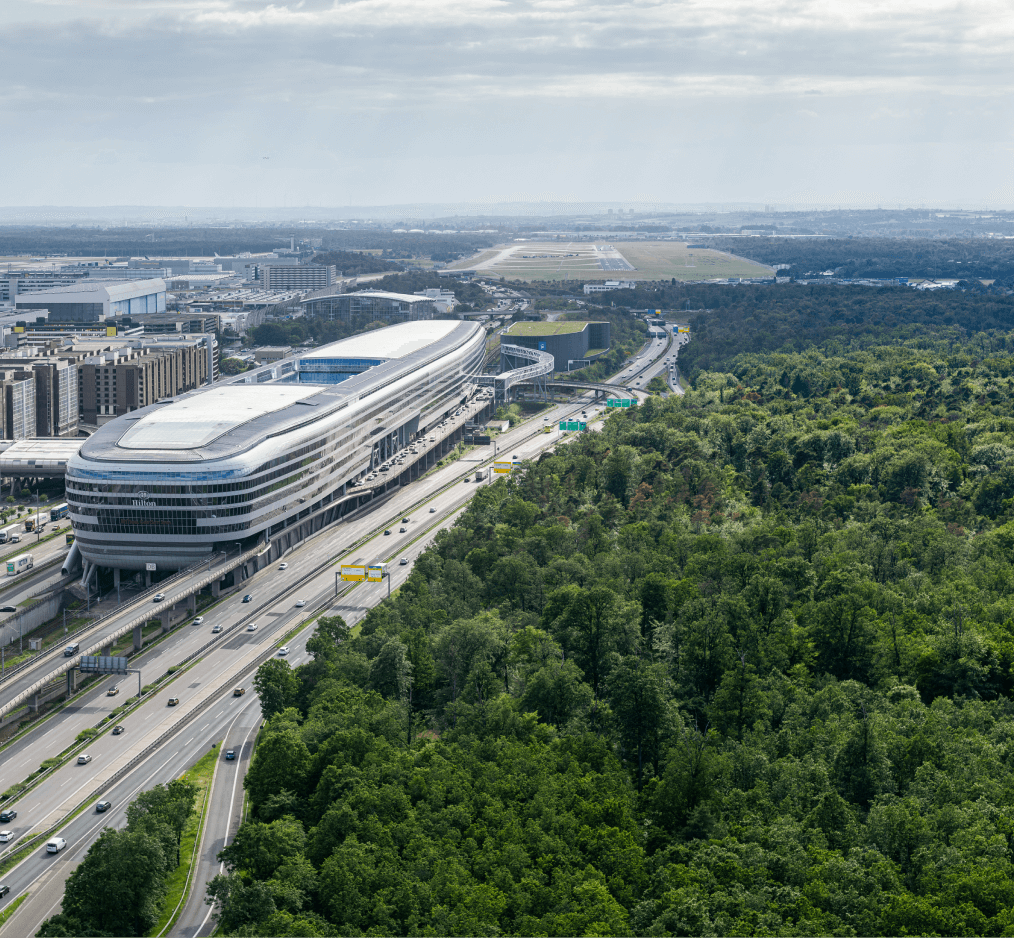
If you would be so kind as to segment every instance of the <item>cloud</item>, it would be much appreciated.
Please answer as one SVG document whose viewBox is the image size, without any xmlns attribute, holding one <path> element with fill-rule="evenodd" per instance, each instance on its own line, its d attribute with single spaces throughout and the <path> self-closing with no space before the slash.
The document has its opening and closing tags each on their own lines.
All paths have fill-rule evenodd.
<svg viewBox="0 0 1014 938">
<path fill-rule="evenodd" d="M 518 184 L 480 171 L 505 159 L 539 189 L 541 174 L 590 189 L 581 198 L 622 197 L 624 187 L 682 201 L 682 191 L 702 187 L 671 168 L 689 158 L 729 167 L 728 180 L 713 171 L 702 198 L 743 198 L 747 186 L 758 201 L 810 149 L 920 146 L 932 141 L 990 148 L 1007 139 L 1005 103 L 1013 89 L 1014 22 L 1005 2 L 916 0 L 897 5 L 848 0 L 304 0 L 25 0 L 8 11 L 5 104 L 20 139 L 0 156 L 0 166 L 22 175 L 24 193 L 55 186 L 69 197 L 92 199 L 109 184 L 175 193 L 222 192 L 221 202 L 242 203 L 255 187 L 310 196 L 324 188 L 339 203 L 367 189 L 374 201 L 452 197 L 456 185 L 463 199 L 516 190 Z M 757 146 L 798 154 L 785 166 L 756 167 Z M 119 162 L 114 176 L 78 171 L 111 148 Z M 792 115 L 817 116 L 799 105 L 810 95 L 821 95 L 821 120 L 792 124 Z M 855 191 L 865 191 L 880 168 L 851 166 Z M 1008 169 L 1005 160 L 981 180 L 983 186 L 999 187 Z M 280 149 L 269 167 L 255 166 L 267 139 Z M 889 120 L 868 121 L 868 117 L 908 114 L 903 128 Z M 647 146 L 655 175 L 642 176 Z M 952 186 L 978 185 L 979 181 L 957 178 Z M 335 180 L 336 166 L 355 180 Z M 153 176 L 169 164 L 174 176 Z"/>
</svg>

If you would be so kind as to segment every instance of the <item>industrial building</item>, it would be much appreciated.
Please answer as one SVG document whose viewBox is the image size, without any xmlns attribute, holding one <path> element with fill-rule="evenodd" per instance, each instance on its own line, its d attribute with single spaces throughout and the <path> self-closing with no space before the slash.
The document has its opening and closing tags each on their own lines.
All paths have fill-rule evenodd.
<svg viewBox="0 0 1014 938">
<path fill-rule="evenodd" d="M 611 343 L 611 328 L 609 322 L 582 322 L 568 321 L 546 322 L 517 322 L 504 332 L 501 341 L 522 347 L 547 352 L 554 357 L 554 371 L 567 372 L 585 366 L 608 350 Z"/>
<path fill-rule="evenodd" d="M 49 322 L 99 322 L 117 316 L 139 316 L 166 312 L 166 285 L 164 279 L 145 279 L 132 281 L 81 281 L 69 286 L 60 286 L 16 297 L 17 311 L 49 310 Z"/>
<path fill-rule="evenodd" d="M 404 323 L 347 339 L 305 354 L 276 383 L 244 383 L 250 376 L 130 413 L 97 429 L 67 466 L 67 499 L 87 582 L 95 566 L 139 571 L 154 563 L 158 571 L 179 569 L 221 551 L 318 529 L 338 517 L 344 502 L 359 497 L 346 491 L 379 464 L 439 423 L 474 391 L 485 353 L 485 331 L 473 322 L 443 321 Z"/>
<path fill-rule="evenodd" d="M 418 320 L 432 319 L 434 314 L 434 299 L 430 297 L 377 291 L 364 291 L 353 293 L 340 293 L 309 298 L 303 301 L 302 305 L 307 316 L 322 318 L 326 320 L 347 322 L 359 317 L 365 317 L 367 321 Z"/>
</svg>

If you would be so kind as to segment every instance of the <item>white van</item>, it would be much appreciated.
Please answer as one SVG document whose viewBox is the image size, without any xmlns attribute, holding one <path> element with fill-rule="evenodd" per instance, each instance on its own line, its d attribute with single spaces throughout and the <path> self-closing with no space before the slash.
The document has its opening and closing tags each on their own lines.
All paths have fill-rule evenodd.
<svg viewBox="0 0 1014 938">
<path fill-rule="evenodd" d="M 65 839 L 60 837 L 56 837 L 47 842 L 46 848 L 48 853 L 57 853 L 61 850 L 66 847 L 67 843 Z"/>
</svg>

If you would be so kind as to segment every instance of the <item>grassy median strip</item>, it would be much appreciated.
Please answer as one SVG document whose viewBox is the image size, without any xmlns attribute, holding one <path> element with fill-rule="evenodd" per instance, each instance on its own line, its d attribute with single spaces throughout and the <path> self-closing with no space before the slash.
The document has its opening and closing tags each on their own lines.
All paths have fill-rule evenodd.
<svg viewBox="0 0 1014 938">
<path fill-rule="evenodd" d="M 167 894 L 163 902 L 162 911 L 158 925 L 150 932 L 149 936 L 160 936 L 174 924 L 184 904 L 184 900 L 190 889 L 192 872 L 197 862 L 197 852 L 205 826 L 210 799 L 210 790 L 219 752 L 219 745 L 216 741 L 209 752 L 181 776 L 198 787 L 197 808 L 188 821 L 184 829 L 180 847 L 181 863 L 169 878 Z"/>
<path fill-rule="evenodd" d="M 25 892 L 6 907 L 0 914 L 0 929 L 10 919 L 18 908 L 28 897 L 31 893 Z"/>
</svg>

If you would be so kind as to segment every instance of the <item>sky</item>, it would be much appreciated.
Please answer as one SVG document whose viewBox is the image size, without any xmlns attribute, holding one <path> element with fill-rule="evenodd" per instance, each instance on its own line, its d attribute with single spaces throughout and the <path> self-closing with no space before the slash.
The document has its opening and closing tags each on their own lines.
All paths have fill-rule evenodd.
<svg viewBox="0 0 1014 938">
<path fill-rule="evenodd" d="M 720 202 L 794 203 L 864 207 L 880 204 L 1014 208 L 1014 132 L 1010 104 L 1014 81 L 1014 8 L 1008 0 L 555 0 L 333 0 L 6 0 L 1 160 L 6 205 L 343 206 L 438 202 L 628 201 L 632 204 Z"/>
</svg>

